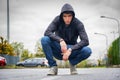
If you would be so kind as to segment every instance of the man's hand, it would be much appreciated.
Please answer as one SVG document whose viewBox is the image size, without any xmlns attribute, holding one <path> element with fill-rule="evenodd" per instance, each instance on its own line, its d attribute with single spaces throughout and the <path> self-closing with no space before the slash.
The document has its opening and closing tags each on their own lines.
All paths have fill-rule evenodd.
<svg viewBox="0 0 120 80">
<path fill-rule="evenodd" d="M 66 61 L 67 61 L 71 53 L 71 49 L 70 48 L 65 52 L 67 53 L 63 53 L 63 60 Z"/>
<path fill-rule="evenodd" d="M 60 44 L 62 53 L 66 53 L 67 49 L 67 46 L 64 40 L 60 41 Z"/>
</svg>

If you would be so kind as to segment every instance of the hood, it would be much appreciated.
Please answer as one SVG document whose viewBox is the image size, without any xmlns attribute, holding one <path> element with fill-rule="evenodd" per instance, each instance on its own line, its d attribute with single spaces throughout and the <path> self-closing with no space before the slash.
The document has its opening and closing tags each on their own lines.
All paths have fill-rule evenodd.
<svg viewBox="0 0 120 80">
<path fill-rule="evenodd" d="M 62 19 L 62 15 L 63 13 L 68 11 L 69 13 L 69 11 L 73 13 L 73 18 L 75 15 L 74 10 L 72 6 L 70 4 L 66 3 L 67 4 L 64 4 L 61 10 L 60 16 Z"/>
<path fill-rule="evenodd" d="M 74 13 L 74 11 L 73 7 L 69 4 L 64 4 L 61 10 L 61 14 L 62 13 L 66 11 L 70 11 Z"/>
</svg>

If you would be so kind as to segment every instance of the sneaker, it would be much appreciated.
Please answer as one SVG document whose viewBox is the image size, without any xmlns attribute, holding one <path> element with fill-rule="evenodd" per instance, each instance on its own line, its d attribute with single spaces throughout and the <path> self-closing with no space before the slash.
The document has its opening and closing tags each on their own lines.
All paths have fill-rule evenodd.
<svg viewBox="0 0 120 80">
<path fill-rule="evenodd" d="M 47 75 L 57 75 L 58 71 L 58 70 L 57 66 L 52 66 L 54 67 L 51 67 Z"/>
<path fill-rule="evenodd" d="M 70 71 L 71 75 L 75 75 L 78 74 L 76 68 L 76 66 L 71 64 L 70 62 Z"/>
</svg>

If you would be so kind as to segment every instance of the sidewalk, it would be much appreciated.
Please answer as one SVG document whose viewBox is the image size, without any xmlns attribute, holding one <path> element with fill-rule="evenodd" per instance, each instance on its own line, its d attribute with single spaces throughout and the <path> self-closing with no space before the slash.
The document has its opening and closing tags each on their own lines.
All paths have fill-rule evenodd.
<svg viewBox="0 0 120 80">
<path fill-rule="evenodd" d="M 70 71 L 69 68 L 59 68 L 58 73 L 58 75 L 56 76 L 47 76 L 47 73 L 49 69 L 48 68 L 46 69 L 32 69 L 26 68 L 28 69 L 0 69 L 0 80 L 120 80 L 120 68 L 77 68 L 79 74 L 77 75 L 70 75 Z"/>
</svg>

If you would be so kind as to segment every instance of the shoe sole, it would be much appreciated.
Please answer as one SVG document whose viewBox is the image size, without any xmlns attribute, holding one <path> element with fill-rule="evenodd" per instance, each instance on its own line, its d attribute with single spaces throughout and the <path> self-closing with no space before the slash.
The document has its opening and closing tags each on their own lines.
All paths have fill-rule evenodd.
<svg viewBox="0 0 120 80">
<path fill-rule="evenodd" d="M 78 73 L 71 73 L 71 75 L 78 75 Z"/>
<path fill-rule="evenodd" d="M 56 74 L 47 74 L 47 76 L 54 76 L 58 74 Z"/>
</svg>

